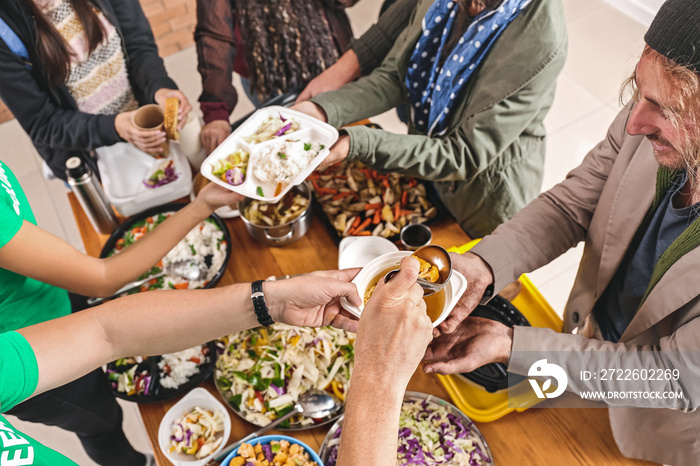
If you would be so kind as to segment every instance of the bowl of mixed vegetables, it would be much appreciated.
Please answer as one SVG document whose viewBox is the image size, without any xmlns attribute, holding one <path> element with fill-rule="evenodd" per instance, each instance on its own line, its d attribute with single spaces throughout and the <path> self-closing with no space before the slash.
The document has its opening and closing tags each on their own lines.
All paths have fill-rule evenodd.
<svg viewBox="0 0 700 466">
<path fill-rule="evenodd" d="M 161 422 L 158 433 L 158 441 L 160 449 L 167 458 L 176 465 L 198 466 L 207 464 L 212 458 L 222 450 L 231 433 L 231 418 L 225 407 L 204 388 L 196 388 L 191 391 L 177 403 L 166 413 Z"/>
<path fill-rule="evenodd" d="M 468 417 L 452 404 L 439 398 L 423 393 L 407 391 L 402 406 L 399 424 L 397 458 L 397 464 L 423 466 L 448 465 L 471 466 L 493 466 L 493 456 L 481 432 Z M 319 455 L 326 466 L 335 466 L 342 432 L 343 419 L 341 416 L 331 428 L 322 444 Z"/>
<path fill-rule="evenodd" d="M 232 410 L 246 420 L 258 426 L 264 426 L 293 409 L 300 395 L 310 390 L 325 390 L 344 402 L 348 389 L 354 361 L 354 343 L 355 335 L 333 327 L 317 328 L 294 327 L 275 322 L 271 327 L 248 330 L 227 336 L 217 341 L 217 360 L 214 378 L 217 388 Z M 281 424 L 279 429 L 294 430 L 307 429 L 331 422 L 338 417 L 340 413 L 323 419 L 313 419 L 299 415 Z"/>
<path fill-rule="evenodd" d="M 255 439 L 248 443 L 244 443 L 232 451 L 222 463 L 222 466 L 244 466 L 251 465 L 284 466 L 324 466 L 322 462 L 314 450 L 304 443 L 291 437 L 280 435 L 267 435 Z"/>
<path fill-rule="evenodd" d="M 119 359 L 108 364 L 106 368 L 110 388 L 115 396 L 132 401 L 148 403 L 165 400 L 182 394 L 199 384 L 214 371 L 214 343 L 210 342 L 176 353 L 145 358 L 138 356 Z M 216 285 L 223 275 L 230 256 L 230 234 L 226 226 L 218 216 L 212 215 L 194 228 L 155 266 L 144 274 L 141 278 L 159 275 L 168 264 L 191 258 L 204 263 L 209 268 L 206 275 L 202 280 L 191 281 L 179 276 L 162 275 L 154 278 L 139 288 L 128 291 L 127 294 L 156 290 L 210 288 Z M 187 204 L 175 203 L 156 207 L 129 218 L 110 236 L 101 253 L 101 257 L 108 257 L 122 252 Z"/>
</svg>

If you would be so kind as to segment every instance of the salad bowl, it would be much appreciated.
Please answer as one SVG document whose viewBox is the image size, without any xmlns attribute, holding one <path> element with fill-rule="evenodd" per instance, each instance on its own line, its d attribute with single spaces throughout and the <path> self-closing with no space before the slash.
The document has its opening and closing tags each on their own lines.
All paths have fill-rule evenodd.
<svg viewBox="0 0 700 466">
<path fill-rule="evenodd" d="M 421 440 L 415 433 L 420 432 L 421 437 L 435 437 L 433 447 L 421 445 L 424 453 L 428 450 L 432 455 L 438 447 L 446 448 L 443 443 L 448 445 L 446 437 L 470 440 L 471 446 L 469 464 L 494 466 L 492 453 L 483 435 L 472 421 L 460 410 L 450 403 L 432 395 L 418 392 L 406 391 L 404 398 L 404 406 L 411 404 L 415 405 L 414 414 L 419 415 L 430 412 L 429 419 L 438 416 L 447 427 L 436 427 L 434 423 L 429 432 L 427 423 L 402 413 L 400 420 L 399 433 L 401 440 L 397 453 L 403 455 L 400 464 L 423 464 L 422 462 L 414 463 L 409 458 Z M 343 423 L 343 416 L 333 425 L 324 439 L 319 451 L 319 456 L 326 466 L 335 466 Z M 442 463 L 436 462 L 433 464 L 451 464 L 449 460 Z"/>
<path fill-rule="evenodd" d="M 158 432 L 158 443 L 161 450 L 168 459 L 177 466 L 204 466 L 223 449 L 231 433 L 232 428 L 230 415 L 224 406 L 204 388 L 195 388 L 167 411 L 161 422 Z M 183 415 L 196 407 L 213 412 L 219 411 L 223 417 L 223 432 L 216 435 L 216 439 L 220 444 L 209 454 L 203 458 L 197 459 L 192 455 L 181 453 L 171 452 L 170 449 L 173 423 L 177 422 Z"/>
</svg>

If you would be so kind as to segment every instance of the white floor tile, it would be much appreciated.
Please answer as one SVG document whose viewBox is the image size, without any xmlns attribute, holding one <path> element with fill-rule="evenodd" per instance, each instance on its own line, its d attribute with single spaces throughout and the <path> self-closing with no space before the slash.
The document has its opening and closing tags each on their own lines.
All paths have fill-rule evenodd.
<svg viewBox="0 0 700 466">
<path fill-rule="evenodd" d="M 632 73 L 643 47 L 643 37 L 647 28 L 609 5 L 604 4 L 599 7 L 568 22 L 569 42 L 569 53 L 564 72 L 588 90 L 607 103 L 617 101 L 621 82 Z"/>
<path fill-rule="evenodd" d="M 606 136 L 608 128 L 616 116 L 617 112 L 607 105 L 600 109 L 549 135 L 547 141 L 547 150 L 546 154 L 544 178 L 542 190 L 546 190 L 563 180 L 569 171 L 580 164 L 587 153 Z"/>
<path fill-rule="evenodd" d="M 3 150 L 0 156 L 0 160 L 7 164 L 17 177 L 21 176 L 34 172 L 39 168 L 41 162 L 28 136 L 15 119 L 7 122 L 0 124 L 0 140 L 3 144 Z"/>
<path fill-rule="evenodd" d="M 557 84 L 555 97 L 553 105 L 545 119 L 545 125 L 548 135 L 553 134 L 564 127 L 596 110 L 605 106 L 605 102 L 597 97 L 574 79 L 563 72 L 559 77 Z"/>
</svg>

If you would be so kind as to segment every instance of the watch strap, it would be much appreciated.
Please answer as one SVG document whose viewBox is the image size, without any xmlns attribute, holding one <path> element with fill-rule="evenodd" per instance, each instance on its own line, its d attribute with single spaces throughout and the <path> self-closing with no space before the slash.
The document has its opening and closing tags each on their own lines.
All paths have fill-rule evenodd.
<svg viewBox="0 0 700 466">
<path fill-rule="evenodd" d="M 274 323 L 270 315 L 265 299 L 262 286 L 264 280 L 259 280 L 252 283 L 251 289 L 252 289 L 251 299 L 253 304 L 255 313 L 258 321 L 262 326 L 268 327 Z"/>
</svg>

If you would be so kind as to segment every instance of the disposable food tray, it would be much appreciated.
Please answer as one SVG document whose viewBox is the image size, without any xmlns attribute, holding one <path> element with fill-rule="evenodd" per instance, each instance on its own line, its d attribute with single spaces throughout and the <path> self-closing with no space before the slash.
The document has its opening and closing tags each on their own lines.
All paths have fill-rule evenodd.
<svg viewBox="0 0 700 466">
<path fill-rule="evenodd" d="M 496 420 L 513 411 L 521 412 L 535 405 L 541 401 L 531 389 L 528 382 L 524 380 L 510 389 L 495 393 L 491 393 L 466 381 L 457 375 L 437 376 L 449 394 L 456 406 L 474 420 L 478 422 L 490 422 Z M 512 304 L 516 306 L 527 319 L 533 327 L 539 327 L 550 328 L 561 333 L 563 322 L 524 273 L 519 279 L 522 286 L 520 293 L 512 300 Z M 479 240 L 475 240 L 461 246 L 450 248 L 450 252 L 464 253 L 473 247 Z"/>
</svg>

